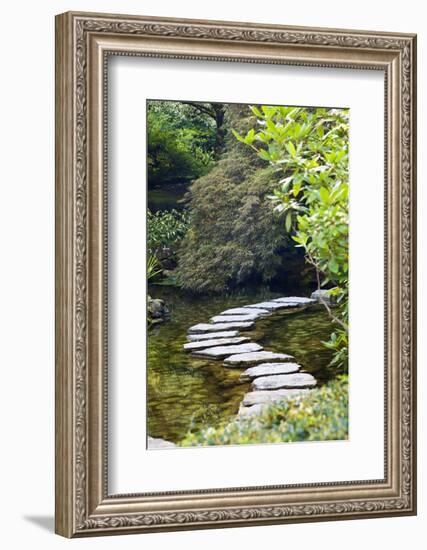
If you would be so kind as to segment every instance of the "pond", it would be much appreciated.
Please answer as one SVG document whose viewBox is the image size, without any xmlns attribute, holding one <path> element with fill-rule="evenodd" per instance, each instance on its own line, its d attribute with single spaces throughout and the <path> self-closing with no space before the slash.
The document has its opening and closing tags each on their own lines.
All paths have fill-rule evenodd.
<svg viewBox="0 0 427 550">
<path fill-rule="evenodd" d="M 150 297 L 164 299 L 171 313 L 171 319 L 150 329 L 148 333 L 147 410 L 148 434 L 153 437 L 159 437 L 176 443 L 182 440 L 188 431 L 193 431 L 209 426 L 215 426 L 236 414 L 243 396 L 249 389 L 249 384 L 239 382 L 241 370 L 224 368 L 221 361 L 197 360 L 182 350 L 189 327 L 200 322 L 208 322 L 210 317 L 228 308 L 245 305 L 281 296 L 268 290 L 247 291 L 218 297 L 208 297 L 194 296 L 174 287 L 156 285 L 149 288 Z M 331 322 L 322 306 L 314 306 L 303 311 L 276 313 L 269 317 L 256 322 L 254 330 L 243 333 L 268 350 L 289 353 L 309 372 L 313 374 L 321 385 L 334 376 L 333 370 L 326 368 L 331 359 L 331 352 L 322 345 L 322 341 L 328 340 L 331 330 Z"/>
<path fill-rule="evenodd" d="M 191 182 L 187 181 L 178 181 L 174 182 L 170 182 L 156 185 L 157 186 L 151 186 L 147 195 L 148 201 L 147 207 L 153 212 L 160 210 L 169 210 L 173 209 L 182 210 L 184 206 L 183 200 L 186 193 Z"/>
</svg>

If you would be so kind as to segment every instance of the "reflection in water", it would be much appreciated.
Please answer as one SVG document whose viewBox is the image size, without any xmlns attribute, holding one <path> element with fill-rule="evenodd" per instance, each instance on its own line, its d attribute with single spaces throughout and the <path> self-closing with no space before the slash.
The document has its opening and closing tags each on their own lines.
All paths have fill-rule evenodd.
<svg viewBox="0 0 427 550">
<path fill-rule="evenodd" d="M 226 309 L 258 302 L 280 296 L 279 294 L 261 290 L 217 297 L 195 297 L 174 287 L 153 286 L 149 291 L 152 297 L 164 299 L 171 313 L 171 320 L 156 326 L 148 332 L 148 371 L 147 375 L 148 423 L 148 434 L 178 443 L 188 431 L 216 425 L 236 414 L 243 396 L 249 389 L 249 383 L 239 383 L 240 369 L 228 369 L 222 366 L 222 361 L 210 361 L 193 358 L 182 349 L 189 327 L 200 322 L 207 322 L 210 317 Z M 327 366 L 331 358 L 331 352 L 320 343 L 329 338 L 331 330 L 330 320 L 321 306 L 304 311 L 276 313 L 269 317 L 256 322 L 254 330 L 243 333 L 266 349 L 292 354 L 305 370 L 314 374 L 320 385 L 330 378 L 334 373 L 328 371 Z"/>
</svg>

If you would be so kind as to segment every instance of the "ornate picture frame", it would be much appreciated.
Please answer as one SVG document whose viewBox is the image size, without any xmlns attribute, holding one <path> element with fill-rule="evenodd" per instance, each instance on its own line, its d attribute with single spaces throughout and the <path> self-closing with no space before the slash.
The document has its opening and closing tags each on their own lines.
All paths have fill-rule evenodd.
<svg viewBox="0 0 427 550">
<path fill-rule="evenodd" d="M 56 511 L 56 533 L 68 537 L 273 524 L 282 523 L 409 515 L 416 514 L 416 213 L 416 36 L 411 34 L 322 29 L 246 23 L 187 20 L 69 12 L 56 17 Z M 107 414 L 106 263 L 106 108 L 107 88 L 106 61 L 110 55 L 180 58 L 213 61 L 284 64 L 301 66 L 383 70 L 385 78 L 384 118 L 385 122 L 386 254 L 386 342 L 384 479 L 374 480 L 240 488 L 142 494 L 112 495 L 108 492 Z"/>
</svg>

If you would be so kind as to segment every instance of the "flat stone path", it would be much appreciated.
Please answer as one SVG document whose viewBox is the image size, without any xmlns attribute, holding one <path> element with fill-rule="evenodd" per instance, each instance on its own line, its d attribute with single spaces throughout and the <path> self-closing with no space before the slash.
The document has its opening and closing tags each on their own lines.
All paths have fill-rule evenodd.
<svg viewBox="0 0 427 550">
<path fill-rule="evenodd" d="M 252 383 L 253 390 L 263 390 L 285 388 L 291 389 L 294 388 L 310 388 L 316 386 L 317 382 L 313 376 L 307 373 L 294 373 L 296 374 L 281 375 L 265 376 L 254 379 Z"/>
<path fill-rule="evenodd" d="M 257 303 L 227 309 L 212 317 L 208 323 L 200 323 L 188 328 L 187 341 L 183 346 L 184 350 L 201 359 L 212 360 L 223 359 L 223 367 L 242 369 L 240 381 L 251 381 L 251 390 L 244 397 L 239 409 L 238 417 L 258 414 L 270 403 L 308 393 L 317 383 L 312 375 L 301 371 L 301 365 L 297 364 L 292 355 L 278 351 L 265 350 L 258 344 L 250 341 L 249 336 L 241 336 L 239 331 L 250 330 L 254 327 L 255 321 L 273 315 L 278 311 L 287 309 L 299 311 L 319 301 L 312 298 L 292 296 L 276 298 Z"/>
<path fill-rule="evenodd" d="M 183 345 L 184 350 L 189 351 L 198 350 L 211 347 L 218 346 L 222 346 L 234 344 L 234 345 L 239 344 L 250 341 L 250 337 L 243 337 L 238 337 L 226 338 L 206 339 L 201 341 L 191 342 L 187 343 Z"/>
<path fill-rule="evenodd" d="M 147 444 L 148 450 L 159 450 L 177 448 L 177 445 L 169 441 L 159 438 L 155 438 L 148 436 L 147 440 Z"/>
<path fill-rule="evenodd" d="M 293 306 L 288 302 L 269 301 L 267 302 L 263 302 L 251 305 L 244 306 L 244 308 L 249 309 L 262 309 L 274 311 L 291 307 L 300 307 L 297 305 Z"/>
<path fill-rule="evenodd" d="M 216 346 L 193 352 L 192 355 L 196 357 L 203 357 L 209 359 L 220 359 L 229 356 L 230 353 L 238 355 L 238 356 L 247 354 L 253 352 L 259 351 L 263 349 L 259 344 L 253 343 L 245 343 L 245 344 L 225 346 Z"/>
<path fill-rule="evenodd" d="M 222 315 L 244 315 L 248 314 L 248 309 L 250 309 L 250 313 L 252 314 L 256 314 L 259 316 L 266 316 L 271 315 L 272 312 L 265 309 L 253 308 L 243 307 L 239 307 L 237 308 L 232 308 L 224 311 L 219 314 Z"/>
<path fill-rule="evenodd" d="M 269 351 L 261 351 L 257 352 L 248 353 L 244 352 L 232 355 L 226 358 L 223 364 L 228 367 L 254 365 L 268 361 L 281 362 L 288 362 L 293 361 L 294 357 L 290 355 L 281 353 L 277 353 Z"/>
<path fill-rule="evenodd" d="M 253 321 L 260 317 L 260 315 L 256 313 L 252 313 L 247 310 L 247 314 L 243 315 L 218 315 L 211 318 L 210 321 L 215 324 L 220 323 L 238 323 L 242 322 Z"/>
<path fill-rule="evenodd" d="M 250 322 L 236 322 L 224 323 L 210 324 L 200 323 L 189 328 L 188 331 L 190 334 L 199 333 L 213 332 L 225 330 L 232 329 L 248 330 L 254 326 L 254 322 L 252 321 Z"/>
<path fill-rule="evenodd" d="M 290 374 L 298 372 L 302 368 L 298 364 L 290 362 L 286 362 L 284 363 L 264 363 L 257 366 L 251 367 L 247 369 L 241 374 L 240 379 L 245 381 L 253 379 L 262 376 L 268 376 L 282 374 Z"/>
<path fill-rule="evenodd" d="M 288 398 L 290 398 L 309 393 L 311 389 L 280 389 L 278 390 L 266 390 L 252 391 L 247 393 L 243 398 L 242 405 L 248 407 L 259 404 L 267 404 L 275 401 L 279 401 Z"/>
<path fill-rule="evenodd" d="M 214 332 L 206 333 L 201 333 L 187 334 L 187 340 L 190 342 L 196 341 L 200 341 L 212 339 L 225 338 L 230 338 L 238 336 L 240 334 L 236 329 L 231 331 Z"/>
</svg>

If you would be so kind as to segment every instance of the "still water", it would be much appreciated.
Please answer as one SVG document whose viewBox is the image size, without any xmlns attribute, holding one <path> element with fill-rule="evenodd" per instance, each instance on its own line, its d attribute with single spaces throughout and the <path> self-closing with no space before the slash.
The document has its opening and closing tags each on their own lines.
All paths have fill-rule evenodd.
<svg viewBox="0 0 427 550">
<path fill-rule="evenodd" d="M 222 366 L 222 361 L 211 361 L 196 359 L 182 349 L 189 327 L 200 322 L 208 322 L 210 317 L 226 309 L 258 302 L 281 296 L 276 293 L 260 290 L 217 297 L 197 297 L 173 287 L 155 285 L 148 290 L 151 297 L 164 299 L 171 313 L 171 319 L 150 329 L 148 336 L 147 406 L 148 434 L 153 437 L 159 437 L 174 442 L 180 442 L 188 431 L 217 425 L 237 413 L 242 398 L 249 389 L 249 383 L 239 383 L 240 369 L 228 369 Z M 326 312 L 320 305 L 303 311 L 276 313 L 267 318 L 256 321 L 254 330 L 242 332 L 267 350 L 289 353 L 295 357 L 296 361 L 317 378 L 319 386 L 331 378 L 335 373 L 326 367 L 331 359 L 331 352 L 322 345 L 322 341 L 328 339 L 331 331 L 331 324 Z"/>
</svg>

